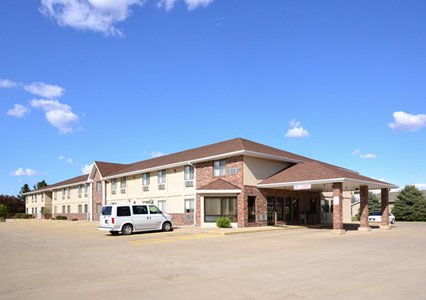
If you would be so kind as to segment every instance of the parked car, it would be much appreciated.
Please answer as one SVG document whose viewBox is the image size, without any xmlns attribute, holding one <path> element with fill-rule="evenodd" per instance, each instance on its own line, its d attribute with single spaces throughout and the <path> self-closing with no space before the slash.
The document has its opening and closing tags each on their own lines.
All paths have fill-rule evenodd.
<svg viewBox="0 0 426 300">
<path fill-rule="evenodd" d="M 374 213 L 370 214 L 368 218 L 369 222 L 381 222 L 382 220 L 382 216 L 380 212 L 378 213 Z M 392 224 L 396 223 L 395 222 L 395 216 L 393 214 L 389 213 L 389 222 Z"/>
<path fill-rule="evenodd" d="M 144 204 L 142 205 L 107 205 L 102 208 L 98 230 L 104 231 L 108 231 L 113 235 L 118 235 L 120 232 L 124 235 L 128 235 L 134 232 L 141 231 L 153 231 L 158 230 L 169 231 L 173 230 L 172 220 L 171 216 L 162 212 L 159 208 L 154 205 L 148 204 Z"/>
</svg>

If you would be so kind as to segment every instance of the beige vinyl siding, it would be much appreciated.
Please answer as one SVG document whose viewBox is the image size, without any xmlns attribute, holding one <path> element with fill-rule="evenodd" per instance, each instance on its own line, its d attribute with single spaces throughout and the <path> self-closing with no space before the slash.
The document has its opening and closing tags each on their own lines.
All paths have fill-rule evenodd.
<svg viewBox="0 0 426 300">
<path fill-rule="evenodd" d="M 263 159 L 246 156 L 244 156 L 244 185 L 256 185 L 261 181 L 269 177 L 286 168 L 292 164 L 284 162 Z"/>
</svg>

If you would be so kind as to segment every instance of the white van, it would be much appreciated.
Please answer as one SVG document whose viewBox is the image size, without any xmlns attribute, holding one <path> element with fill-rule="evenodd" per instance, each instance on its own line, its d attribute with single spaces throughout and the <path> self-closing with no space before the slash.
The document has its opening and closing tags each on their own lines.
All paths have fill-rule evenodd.
<svg viewBox="0 0 426 300">
<path fill-rule="evenodd" d="M 151 231 L 158 230 L 169 231 L 173 230 L 172 219 L 170 215 L 163 213 L 154 205 L 149 204 L 135 205 L 107 205 L 102 208 L 98 230 L 109 231 L 112 235 L 116 235 L 120 232 L 125 236 L 137 231 Z"/>
</svg>

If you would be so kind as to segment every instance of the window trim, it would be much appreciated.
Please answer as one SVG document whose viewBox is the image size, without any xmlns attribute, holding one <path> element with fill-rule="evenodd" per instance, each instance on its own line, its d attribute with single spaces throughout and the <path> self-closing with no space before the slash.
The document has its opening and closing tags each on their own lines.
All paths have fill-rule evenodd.
<svg viewBox="0 0 426 300">
<path fill-rule="evenodd" d="M 213 161 L 213 176 L 216 177 L 221 177 L 226 176 L 226 170 L 227 160 L 225 159 L 220 159 L 222 160 L 217 160 Z M 218 168 L 215 167 L 217 167 L 216 164 L 218 164 Z"/>
</svg>

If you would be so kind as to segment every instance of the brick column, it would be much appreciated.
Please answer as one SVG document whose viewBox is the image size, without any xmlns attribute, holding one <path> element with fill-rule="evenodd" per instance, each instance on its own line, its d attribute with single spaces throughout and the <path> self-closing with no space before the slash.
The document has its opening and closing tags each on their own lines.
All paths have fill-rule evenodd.
<svg viewBox="0 0 426 300">
<path fill-rule="evenodd" d="M 369 190 L 368 191 L 368 186 L 360 186 L 360 226 L 357 230 L 366 231 L 371 231 L 371 229 L 369 226 L 368 216 L 369 216 L 368 198 L 368 194 Z"/>
<path fill-rule="evenodd" d="M 382 217 L 382 221 L 380 227 L 380 229 L 390 229 L 389 220 L 389 189 L 385 188 L 386 189 L 381 189 L 381 205 Z"/>
<path fill-rule="evenodd" d="M 343 196 L 342 191 L 343 185 L 340 181 L 340 183 L 333 183 L 333 228 L 332 233 L 336 233 L 341 234 L 345 232 L 343 228 Z"/>
</svg>

